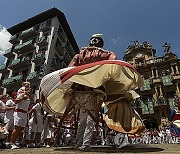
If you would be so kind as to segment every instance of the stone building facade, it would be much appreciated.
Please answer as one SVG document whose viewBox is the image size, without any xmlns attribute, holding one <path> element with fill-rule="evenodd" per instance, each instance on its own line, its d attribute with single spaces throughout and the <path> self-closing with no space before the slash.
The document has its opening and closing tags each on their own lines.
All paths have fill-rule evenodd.
<svg viewBox="0 0 180 154">
<path fill-rule="evenodd" d="M 166 43 L 163 45 L 164 49 L 164 54 L 161 58 L 156 56 L 156 50 L 152 48 L 151 44 L 147 42 L 140 43 L 134 40 L 133 45 L 129 46 L 125 52 L 124 60 L 132 64 L 142 76 L 144 79 L 144 86 L 137 90 L 141 97 L 141 98 L 135 101 L 135 106 L 143 119 L 145 124 L 149 129 L 154 127 L 159 128 L 168 127 L 168 120 L 170 116 L 170 111 L 174 106 L 174 101 L 176 97 L 180 95 L 180 59 L 171 51 L 170 44 Z"/>
</svg>

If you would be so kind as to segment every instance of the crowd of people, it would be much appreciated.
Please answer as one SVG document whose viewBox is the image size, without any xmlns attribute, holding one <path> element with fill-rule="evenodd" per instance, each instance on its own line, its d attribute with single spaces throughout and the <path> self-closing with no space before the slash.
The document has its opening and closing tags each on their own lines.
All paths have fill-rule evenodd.
<svg viewBox="0 0 180 154">
<path fill-rule="evenodd" d="M 64 134 L 64 133 L 60 132 L 62 131 L 62 129 L 58 131 L 58 124 L 60 120 L 57 116 L 45 112 L 39 99 L 37 99 L 34 103 L 31 99 L 31 92 L 30 83 L 28 82 L 23 82 L 22 87 L 16 92 L 18 93 L 13 92 L 11 96 L 7 94 L 0 95 L 0 147 L 3 148 L 8 148 L 15 149 L 20 147 L 21 146 L 26 146 L 30 148 L 33 147 L 39 147 L 43 146 L 50 147 L 51 145 L 55 145 L 61 142 L 57 140 L 63 139 L 62 137 L 58 138 Z M 59 133 L 62 133 L 60 136 Z"/>
<path fill-rule="evenodd" d="M 37 147 L 64 146 L 71 146 L 76 145 L 77 147 L 76 141 L 79 145 L 82 141 L 78 141 L 75 137 L 75 130 L 71 129 L 74 124 L 73 119 L 69 117 L 63 123 L 63 127 L 58 129 L 60 122 L 60 117 L 52 114 L 47 113 L 43 108 L 41 103 L 38 98 L 35 102 L 31 101 L 31 90 L 29 82 L 23 82 L 22 87 L 15 93 L 10 96 L 7 94 L 0 96 L 0 121 L 1 119 L 0 128 L 0 138 L 1 148 L 9 148 L 14 149 L 25 146 L 29 148 Z M 139 143 L 146 144 L 161 144 L 168 143 L 170 144 L 175 143 L 179 143 L 179 138 L 177 138 L 171 134 L 169 128 L 157 131 L 157 129 L 146 129 L 141 136 L 128 135 L 127 143 L 135 144 Z M 93 127 L 92 140 L 90 144 L 109 145 L 114 145 L 114 136 L 118 133 L 106 127 L 106 136 L 103 136 L 103 131 L 101 128 L 99 131 L 100 136 L 97 136 L 95 127 L 94 129 Z M 78 133 L 82 131 L 82 128 L 80 128 Z"/>
</svg>

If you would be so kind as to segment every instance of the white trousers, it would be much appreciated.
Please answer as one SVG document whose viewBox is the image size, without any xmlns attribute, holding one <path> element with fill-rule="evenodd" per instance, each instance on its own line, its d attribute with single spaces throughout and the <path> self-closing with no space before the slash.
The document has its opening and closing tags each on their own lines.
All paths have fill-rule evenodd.
<svg viewBox="0 0 180 154">
<path fill-rule="evenodd" d="M 91 142 L 94 130 L 95 130 L 95 123 L 93 119 L 89 116 L 87 112 L 83 113 L 81 113 L 80 116 L 80 120 L 78 129 L 77 134 L 77 146 L 81 146 L 84 145 L 86 146 L 91 144 Z M 94 110 L 93 112 L 90 112 L 94 115 L 95 114 Z"/>
</svg>

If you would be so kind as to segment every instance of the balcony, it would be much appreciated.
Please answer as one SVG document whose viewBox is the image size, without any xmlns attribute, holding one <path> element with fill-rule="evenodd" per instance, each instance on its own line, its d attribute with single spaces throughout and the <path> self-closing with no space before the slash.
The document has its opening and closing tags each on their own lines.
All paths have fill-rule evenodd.
<svg viewBox="0 0 180 154">
<path fill-rule="evenodd" d="M 17 85 L 17 83 L 22 82 L 22 75 L 17 75 L 19 76 L 16 76 L 4 79 L 2 83 L 2 87 L 8 88 L 10 86 Z"/>
<path fill-rule="evenodd" d="M 4 79 L 2 83 L 3 88 L 4 87 L 9 84 L 13 82 L 13 78 L 6 78 L 8 79 Z"/>
<path fill-rule="evenodd" d="M 10 49 L 6 50 L 4 54 L 4 56 L 8 58 L 14 56 L 12 49 L 11 47 Z"/>
<path fill-rule="evenodd" d="M 173 77 L 174 80 L 179 80 L 180 79 L 180 75 L 176 75 L 174 76 Z"/>
<path fill-rule="evenodd" d="M 154 78 L 152 79 L 153 83 L 160 83 L 161 81 L 161 79 L 159 78 Z"/>
<path fill-rule="evenodd" d="M 35 49 L 34 43 L 33 40 L 29 40 L 29 41 L 23 43 L 16 46 L 15 47 L 14 51 L 15 49 L 15 52 L 21 53 L 24 53 L 31 50 Z"/>
<path fill-rule="evenodd" d="M 32 27 L 24 31 L 22 31 L 22 32 L 19 36 L 20 39 L 25 40 L 29 38 L 31 38 L 39 34 L 39 32 L 38 32 L 36 27 Z"/>
<path fill-rule="evenodd" d="M 6 66 L 7 65 L 3 64 L 1 65 L 0 66 L 0 73 L 4 73 L 9 71 Z"/>
<path fill-rule="evenodd" d="M 50 30 L 51 28 L 51 23 L 49 22 L 45 22 L 41 24 L 39 28 L 40 31 L 45 32 Z"/>
<path fill-rule="evenodd" d="M 18 58 L 20 59 L 13 60 L 11 64 L 10 63 L 9 67 L 11 70 L 18 69 L 23 67 L 27 67 L 31 65 L 31 61 L 29 57 L 23 57 L 22 59 Z"/>
<path fill-rule="evenodd" d="M 32 59 L 33 62 L 36 63 L 40 62 L 45 60 L 45 54 L 41 53 L 37 53 L 37 55 L 36 53 Z"/>
<path fill-rule="evenodd" d="M 9 42 L 13 44 L 16 44 L 20 41 L 17 34 L 16 34 L 12 36 Z"/>
<path fill-rule="evenodd" d="M 36 72 L 31 72 L 33 73 L 29 73 L 28 77 L 27 75 L 27 80 L 30 81 L 37 80 L 41 79 L 39 78 L 40 76 L 41 75 Z"/>
<path fill-rule="evenodd" d="M 20 63 L 21 60 L 20 59 L 16 59 L 14 60 L 10 63 L 8 67 L 11 69 L 16 65 L 19 63 Z"/>
<path fill-rule="evenodd" d="M 44 37 L 40 37 L 37 42 L 36 44 L 39 46 L 44 46 L 48 44 L 48 39 L 49 41 L 48 36 L 42 36 Z"/>
</svg>

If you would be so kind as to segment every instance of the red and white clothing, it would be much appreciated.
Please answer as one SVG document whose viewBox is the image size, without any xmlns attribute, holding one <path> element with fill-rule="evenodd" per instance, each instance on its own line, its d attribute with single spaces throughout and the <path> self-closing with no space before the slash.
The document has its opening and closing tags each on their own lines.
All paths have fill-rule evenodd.
<svg viewBox="0 0 180 154">
<path fill-rule="evenodd" d="M 69 65 L 69 67 L 74 66 L 78 66 L 91 63 L 94 62 L 105 60 L 115 60 L 116 58 L 116 56 L 114 52 L 112 52 L 105 50 L 104 49 L 92 46 L 93 47 L 85 47 L 80 50 L 80 53 L 75 55 Z"/>
<path fill-rule="evenodd" d="M 34 110 L 35 110 L 37 118 L 37 123 L 35 123 L 35 118 L 33 113 L 31 120 L 30 118 L 29 122 L 29 133 L 36 132 L 34 133 L 38 133 L 42 132 L 43 128 L 43 121 L 42 106 L 38 103 L 31 108 Z"/>
<path fill-rule="evenodd" d="M 0 120 L 3 120 L 4 118 L 5 113 L 4 110 L 5 108 L 6 106 L 4 102 L 0 100 Z M 1 110 L 2 108 L 3 110 Z"/>
<path fill-rule="evenodd" d="M 30 99 L 28 98 L 25 100 L 20 101 L 22 102 L 17 103 L 17 105 L 15 109 L 14 116 L 14 125 L 17 126 L 25 127 L 26 126 L 28 117 L 27 112 L 29 108 L 30 103 Z M 17 94 L 17 99 L 20 99 L 24 97 L 24 93 L 20 89 L 22 89 L 22 86 L 18 91 Z"/>
<path fill-rule="evenodd" d="M 9 130 L 13 130 L 14 124 L 14 109 L 9 109 L 11 110 L 8 110 L 5 112 L 4 121 L 6 124 L 6 126 L 5 127 Z M 6 105 L 6 106 L 10 107 L 14 107 L 15 105 L 14 100 L 13 102 L 11 99 L 7 100 Z"/>
</svg>

